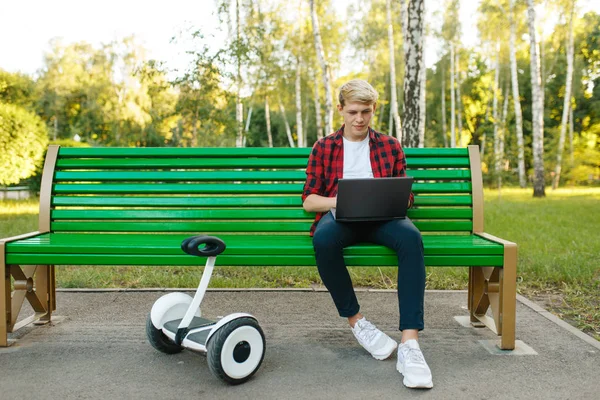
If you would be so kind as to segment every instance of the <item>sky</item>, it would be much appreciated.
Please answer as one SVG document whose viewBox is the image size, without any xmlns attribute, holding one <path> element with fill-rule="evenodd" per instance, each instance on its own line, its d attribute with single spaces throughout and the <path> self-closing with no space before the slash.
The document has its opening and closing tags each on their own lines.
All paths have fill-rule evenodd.
<svg viewBox="0 0 600 400">
<path fill-rule="evenodd" d="M 22 72 L 32 75 L 43 66 L 43 53 L 49 49 L 49 42 L 52 38 L 61 37 L 65 43 L 85 41 L 95 46 L 132 35 L 149 50 L 148 57 L 166 61 L 169 68 L 185 69 L 188 59 L 185 54 L 186 42 L 172 43 L 171 39 L 192 26 L 201 27 L 204 32 L 214 32 L 217 36 L 212 40 L 217 43 L 224 38 L 224 33 L 218 33 L 218 20 L 214 13 L 216 0 L 103 0 L 99 7 L 96 2 L 76 0 L 0 0 L 0 68 L 12 72 Z M 468 46 L 477 44 L 476 21 L 476 11 L 480 0 L 462 0 L 460 17 L 463 31 L 463 45 Z M 439 49 L 435 43 L 427 42 L 426 62 L 429 67 L 437 60 Z M 600 14 L 600 0 L 578 0 L 582 5 L 582 11 L 594 10 Z M 438 9 L 443 0 L 425 0 L 428 14 Z M 338 12 L 344 16 L 347 0 L 334 0 Z"/>
</svg>

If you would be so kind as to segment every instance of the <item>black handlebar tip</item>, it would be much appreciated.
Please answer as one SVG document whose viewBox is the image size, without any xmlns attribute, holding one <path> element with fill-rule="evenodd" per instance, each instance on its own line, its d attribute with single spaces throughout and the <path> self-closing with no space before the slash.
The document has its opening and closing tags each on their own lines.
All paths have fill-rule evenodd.
<svg viewBox="0 0 600 400">
<path fill-rule="evenodd" d="M 220 238 L 212 236 L 196 236 L 187 238 L 182 242 L 181 247 L 184 252 L 190 255 L 205 257 L 217 256 L 225 250 L 226 246 L 225 242 L 220 239 Z"/>
</svg>

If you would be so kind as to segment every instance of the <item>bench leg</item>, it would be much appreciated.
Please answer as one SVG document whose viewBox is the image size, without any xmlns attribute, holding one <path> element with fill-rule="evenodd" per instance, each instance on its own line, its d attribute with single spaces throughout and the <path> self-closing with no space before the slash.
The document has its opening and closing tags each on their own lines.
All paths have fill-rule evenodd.
<svg viewBox="0 0 600 400">
<path fill-rule="evenodd" d="M 8 331 L 13 332 L 33 322 L 40 323 L 46 323 L 50 322 L 52 307 L 52 299 L 53 295 L 52 290 L 53 283 L 51 283 L 52 267 L 43 265 L 30 265 L 21 267 L 17 265 L 7 265 L 12 276 L 14 289 L 11 300 L 11 317 Z M 25 299 L 29 302 L 34 311 L 34 315 L 17 322 L 18 317 Z"/>
<path fill-rule="evenodd" d="M 469 278 L 468 303 L 472 325 L 479 326 L 485 325 L 501 337 L 500 348 L 504 350 L 513 350 L 515 346 L 516 302 L 516 247 L 513 249 L 505 248 L 505 263 L 503 268 L 493 267 L 475 267 L 470 269 Z M 491 319 L 486 313 L 491 308 L 492 315 Z"/>
<path fill-rule="evenodd" d="M 516 297 L 517 293 L 516 289 L 517 273 L 517 246 L 513 244 L 506 244 L 504 251 L 504 267 L 502 272 L 501 289 L 502 327 L 501 349 L 506 350 L 513 350 L 515 346 L 516 314 Z"/>
</svg>

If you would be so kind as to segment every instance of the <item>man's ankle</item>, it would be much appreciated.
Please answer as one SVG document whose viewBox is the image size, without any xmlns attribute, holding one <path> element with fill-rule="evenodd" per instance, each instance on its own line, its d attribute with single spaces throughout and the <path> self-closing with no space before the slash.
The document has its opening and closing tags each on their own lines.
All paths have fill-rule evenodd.
<svg viewBox="0 0 600 400">
<path fill-rule="evenodd" d="M 406 341 L 414 339 L 414 340 L 418 341 L 418 330 L 416 329 L 406 329 L 402 331 L 402 334 L 401 343 L 405 343 Z"/>
<path fill-rule="evenodd" d="M 348 322 L 352 329 L 355 325 L 357 321 L 363 318 L 363 316 L 361 313 L 357 313 L 357 314 L 351 317 L 348 317 Z"/>
</svg>

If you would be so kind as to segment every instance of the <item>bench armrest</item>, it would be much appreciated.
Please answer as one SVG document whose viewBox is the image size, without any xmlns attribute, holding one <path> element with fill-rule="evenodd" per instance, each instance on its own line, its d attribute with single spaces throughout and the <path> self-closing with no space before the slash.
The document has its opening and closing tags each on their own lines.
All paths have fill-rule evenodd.
<svg viewBox="0 0 600 400">
<path fill-rule="evenodd" d="M 484 232 L 475 232 L 474 234 L 481 237 L 499 244 L 505 245 L 503 246 L 507 247 L 517 247 L 516 243 L 505 240 Z"/>
<path fill-rule="evenodd" d="M 20 235 L 7 238 L 0 238 L 0 245 L 3 245 L 7 243 L 12 242 L 23 239 L 28 239 L 26 238 L 34 237 L 41 234 L 41 232 L 37 231 L 33 231 L 35 232 L 32 232 Z"/>
</svg>

